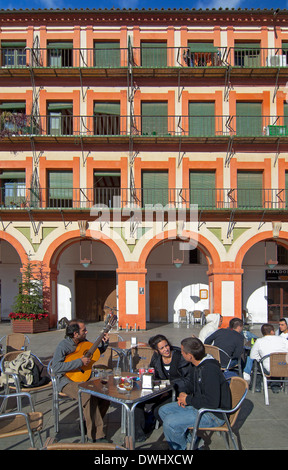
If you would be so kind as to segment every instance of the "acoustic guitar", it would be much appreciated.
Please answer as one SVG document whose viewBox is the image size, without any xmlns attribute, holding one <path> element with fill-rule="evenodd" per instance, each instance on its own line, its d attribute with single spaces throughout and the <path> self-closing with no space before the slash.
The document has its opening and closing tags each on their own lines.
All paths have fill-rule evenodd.
<svg viewBox="0 0 288 470">
<path fill-rule="evenodd" d="M 115 324 L 117 320 L 117 315 L 112 315 L 107 319 L 107 323 L 103 331 L 94 343 L 88 341 L 84 341 L 78 344 L 75 351 L 67 355 L 64 362 L 70 362 L 70 361 L 84 357 L 89 357 L 91 359 L 88 365 L 84 366 L 84 365 L 79 369 L 67 372 L 65 375 L 74 382 L 83 382 L 89 380 L 91 373 L 93 365 L 99 360 L 101 354 L 98 347 L 102 340 L 104 336 Z"/>
</svg>

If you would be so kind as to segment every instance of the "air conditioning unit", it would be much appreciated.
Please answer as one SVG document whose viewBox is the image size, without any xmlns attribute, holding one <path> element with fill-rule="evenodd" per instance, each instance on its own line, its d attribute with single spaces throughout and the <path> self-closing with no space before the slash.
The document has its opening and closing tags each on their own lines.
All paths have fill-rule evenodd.
<svg viewBox="0 0 288 470">
<path fill-rule="evenodd" d="M 267 57 L 267 66 L 274 67 L 283 67 L 287 65 L 287 60 L 286 55 L 274 55 L 276 56 L 271 56 Z"/>
</svg>

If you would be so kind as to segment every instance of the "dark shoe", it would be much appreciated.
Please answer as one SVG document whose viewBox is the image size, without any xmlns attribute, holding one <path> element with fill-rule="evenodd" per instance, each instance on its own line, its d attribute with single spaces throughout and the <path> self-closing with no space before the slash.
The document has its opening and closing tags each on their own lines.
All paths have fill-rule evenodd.
<svg viewBox="0 0 288 470">
<path fill-rule="evenodd" d="M 146 436 L 144 435 L 139 436 L 135 437 L 135 442 L 139 443 L 147 441 L 146 440 Z"/>
<path fill-rule="evenodd" d="M 112 443 L 112 441 L 106 437 L 101 437 L 103 438 L 96 439 L 95 442 L 98 443 Z"/>
</svg>

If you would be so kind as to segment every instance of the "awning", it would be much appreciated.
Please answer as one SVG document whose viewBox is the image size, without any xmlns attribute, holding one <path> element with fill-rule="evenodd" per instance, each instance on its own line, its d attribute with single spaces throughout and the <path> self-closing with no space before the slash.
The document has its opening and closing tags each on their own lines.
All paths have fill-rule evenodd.
<svg viewBox="0 0 288 470">
<path fill-rule="evenodd" d="M 49 103 L 48 106 L 48 111 L 57 110 L 69 109 L 73 109 L 73 103 L 62 103 L 58 102 L 60 103 Z"/>
<path fill-rule="evenodd" d="M 7 102 L 0 104 L 0 109 L 3 110 L 20 109 L 26 109 L 26 103 L 24 102 Z"/>
<path fill-rule="evenodd" d="M 1 174 L 0 175 L 0 179 L 5 179 L 9 180 L 9 179 L 13 180 L 18 179 L 24 179 L 25 181 L 26 175 L 24 170 L 24 172 L 22 171 L 5 171 Z"/>
<path fill-rule="evenodd" d="M 51 43 L 47 43 L 47 49 L 73 49 L 73 42 L 49 42 Z"/>
<path fill-rule="evenodd" d="M 206 52 L 216 53 L 218 52 L 218 48 L 213 45 L 213 43 L 193 43 L 189 41 L 188 44 L 189 49 L 190 47 L 191 52 L 197 52 L 208 53 Z"/>
</svg>

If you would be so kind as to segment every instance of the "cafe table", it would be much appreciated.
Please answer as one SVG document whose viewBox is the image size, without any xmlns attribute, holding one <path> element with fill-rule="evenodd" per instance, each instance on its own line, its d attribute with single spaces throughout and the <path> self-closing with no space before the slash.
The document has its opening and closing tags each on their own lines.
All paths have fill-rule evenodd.
<svg viewBox="0 0 288 470">
<path fill-rule="evenodd" d="M 149 389 L 142 389 L 141 380 L 135 380 L 139 377 L 134 373 L 133 388 L 131 391 L 121 391 L 118 386 L 121 380 L 117 379 L 112 375 L 108 375 L 108 382 L 104 387 L 101 382 L 101 378 L 93 378 L 88 381 L 79 384 L 78 397 L 79 415 L 80 419 L 81 439 L 83 443 L 85 442 L 84 419 L 81 397 L 82 393 L 86 393 L 122 405 L 122 417 L 124 412 L 126 418 L 125 423 L 125 431 L 126 435 L 125 442 L 126 447 L 131 450 L 135 448 L 135 423 L 134 412 L 135 408 L 138 404 L 154 398 L 161 395 L 166 392 L 172 391 L 172 399 L 175 399 L 174 387 L 167 381 L 159 381 L 159 385 Z"/>
<path fill-rule="evenodd" d="M 127 341 L 112 342 L 108 344 L 114 352 L 115 351 L 119 356 L 119 358 L 118 365 L 122 367 L 120 368 L 124 371 L 128 371 L 132 372 L 131 352 L 133 348 L 140 347 L 149 347 L 149 345 L 145 343 L 141 343 L 131 344 L 130 340 Z"/>
</svg>

